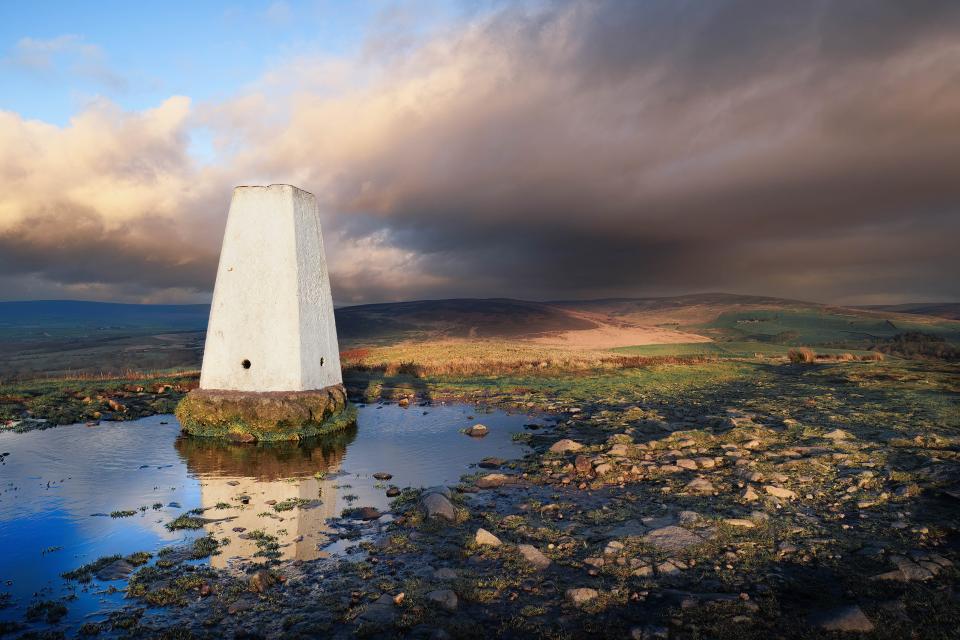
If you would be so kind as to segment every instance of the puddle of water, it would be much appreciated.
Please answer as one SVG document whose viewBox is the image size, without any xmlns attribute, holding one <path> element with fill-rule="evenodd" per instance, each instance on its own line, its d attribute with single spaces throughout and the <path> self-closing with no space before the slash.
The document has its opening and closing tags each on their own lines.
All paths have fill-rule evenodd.
<svg viewBox="0 0 960 640">
<path fill-rule="evenodd" d="M 34 601 L 68 599 L 67 627 L 95 618 L 122 603 L 122 591 L 110 593 L 110 585 L 122 590 L 122 581 L 81 585 L 61 579 L 60 574 L 107 555 L 149 551 L 180 544 L 209 533 L 231 541 L 208 561 L 214 567 L 231 567 L 249 560 L 258 548 L 240 529 L 261 530 L 278 538 L 282 558 L 308 560 L 344 551 L 358 541 L 330 541 L 327 520 L 354 506 L 388 510 L 387 486 L 420 487 L 454 483 L 483 457 L 517 458 L 525 451 L 510 438 L 531 418 L 462 405 L 402 409 L 395 405 L 359 407 L 358 427 L 333 436 L 297 445 L 236 445 L 181 437 L 174 417 L 156 416 L 125 423 L 103 423 L 95 427 L 74 425 L 20 434 L 0 432 L 0 453 L 9 452 L 0 468 L 0 621 L 23 621 L 23 610 Z M 205 508 L 204 518 L 225 518 L 198 531 L 168 531 L 164 525 L 193 508 Z M 485 438 L 470 438 L 459 430 L 480 421 L 491 429 Z M 297 501 L 304 506 L 281 511 L 285 501 Z M 381 471 L 394 476 L 385 482 L 372 477 Z M 117 511 L 135 511 L 133 516 L 111 517 Z"/>
</svg>

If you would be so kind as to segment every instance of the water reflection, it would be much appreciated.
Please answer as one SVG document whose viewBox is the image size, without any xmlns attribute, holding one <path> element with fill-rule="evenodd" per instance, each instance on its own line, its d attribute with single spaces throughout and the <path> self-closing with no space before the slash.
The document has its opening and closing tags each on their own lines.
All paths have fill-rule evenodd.
<svg viewBox="0 0 960 640">
<path fill-rule="evenodd" d="M 217 556 L 211 558 L 211 566 L 223 568 L 237 561 L 253 558 L 259 549 L 248 533 L 258 530 L 277 538 L 282 559 L 312 560 L 321 556 L 320 547 L 327 542 L 327 519 L 339 515 L 338 481 L 335 477 L 340 470 L 348 447 L 356 437 L 358 429 L 354 426 L 335 435 L 294 443 L 274 443 L 254 445 L 230 444 L 213 440 L 185 437 L 178 438 L 174 446 L 191 474 L 200 480 L 200 502 L 206 516 L 229 520 L 207 524 L 204 529 L 219 538 L 227 537 L 230 541 Z"/>
</svg>

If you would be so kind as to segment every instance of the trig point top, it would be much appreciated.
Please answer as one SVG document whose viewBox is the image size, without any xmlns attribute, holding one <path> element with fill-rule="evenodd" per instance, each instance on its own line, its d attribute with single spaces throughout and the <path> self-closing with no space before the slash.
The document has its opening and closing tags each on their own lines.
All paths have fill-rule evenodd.
<svg viewBox="0 0 960 640">
<path fill-rule="evenodd" d="M 206 338 L 199 389 L 191 392 L 176 411 L 184 430 L 195 435 L 227 436 L 242 441 L 292 439 L 330 429 L 329 418 L 343 410 L 345 403 L 335 321 L 317 203 L 314 195 L 290 185 L 240 186 L 234 190 L 224 235 Z"/>
</svg>

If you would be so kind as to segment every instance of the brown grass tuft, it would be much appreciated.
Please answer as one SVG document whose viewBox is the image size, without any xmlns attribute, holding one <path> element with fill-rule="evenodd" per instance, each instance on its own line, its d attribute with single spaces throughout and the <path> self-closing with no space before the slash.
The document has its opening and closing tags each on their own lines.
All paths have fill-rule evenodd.
<svg viewBox="0 0 960 640">
<path fill-rule="evenodd" d="M 809 364 L 815 362 L 816 356 L 812 350 L 806 347 L 799 347 L 801 348 L 789 349 L 787 356 L 790 362 L 796 364 Z"/>
</svg>

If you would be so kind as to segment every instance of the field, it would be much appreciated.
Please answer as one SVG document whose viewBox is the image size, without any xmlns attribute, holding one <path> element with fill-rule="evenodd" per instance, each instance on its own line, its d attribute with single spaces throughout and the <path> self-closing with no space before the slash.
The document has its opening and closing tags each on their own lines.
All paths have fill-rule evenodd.
<svg viewBox="0 0 960 640">
<path fill-rule="evenodd" d="M 568 317 L 565 302 L 545 308 L 498 300 L 498 313 L 515 314 L 514 320 L 485 318 L 477 301 L 445 305 L 445 315 L 430 319 L 423 306 L 399 310 L 384 330 L 375 327 L 386 308 L 350 310 L 343 355 L 345 383 L 354 403 L 400 403 L 415 412 L 452 400 L 533 413 L 535 426 L 517 436 L 531 451 L 519 459 L 490 461 L 462 478 L 448 498 L 453 518 L 436 517 L 420 488 L 406 488 L 391 504 L 392 523 L 382 524 L 360 558 L 298 563 L 271 559 L 247 573 L 223 572 L 181 561 L 152 564 L 134 573 L 127 593 L 132 604 L 112 613 L 97 629 L 139 637 L 348 637 L 511 637 L 578 638 L 818 638 L 842 633 L 874 638 L 952 638 L 960 621 L 958 590 L 960 546 L 960 364 L 927 354 L 878 356 L 905 332 L 920 332 L 933 344 L 954 345 L 959 324 L 947 319 L 810 306 L 724 298 L 665 302 L 606 301 L 584 304 Z M 196 371 L 147 377 L 12 379 L 0 387 L 0 415 L 11 429 L 34 429 L 77 420 L 124 419 L 168 410 L 196 381 Z M 574 347 L 560 335 L 601 325 L 630 332 L 639 327 L 663 328 L 707 340 L 597 348 Z M 788 351 L 809 344 L 820 358 L 806 365 L 789 362 Z"/>
</svg>

